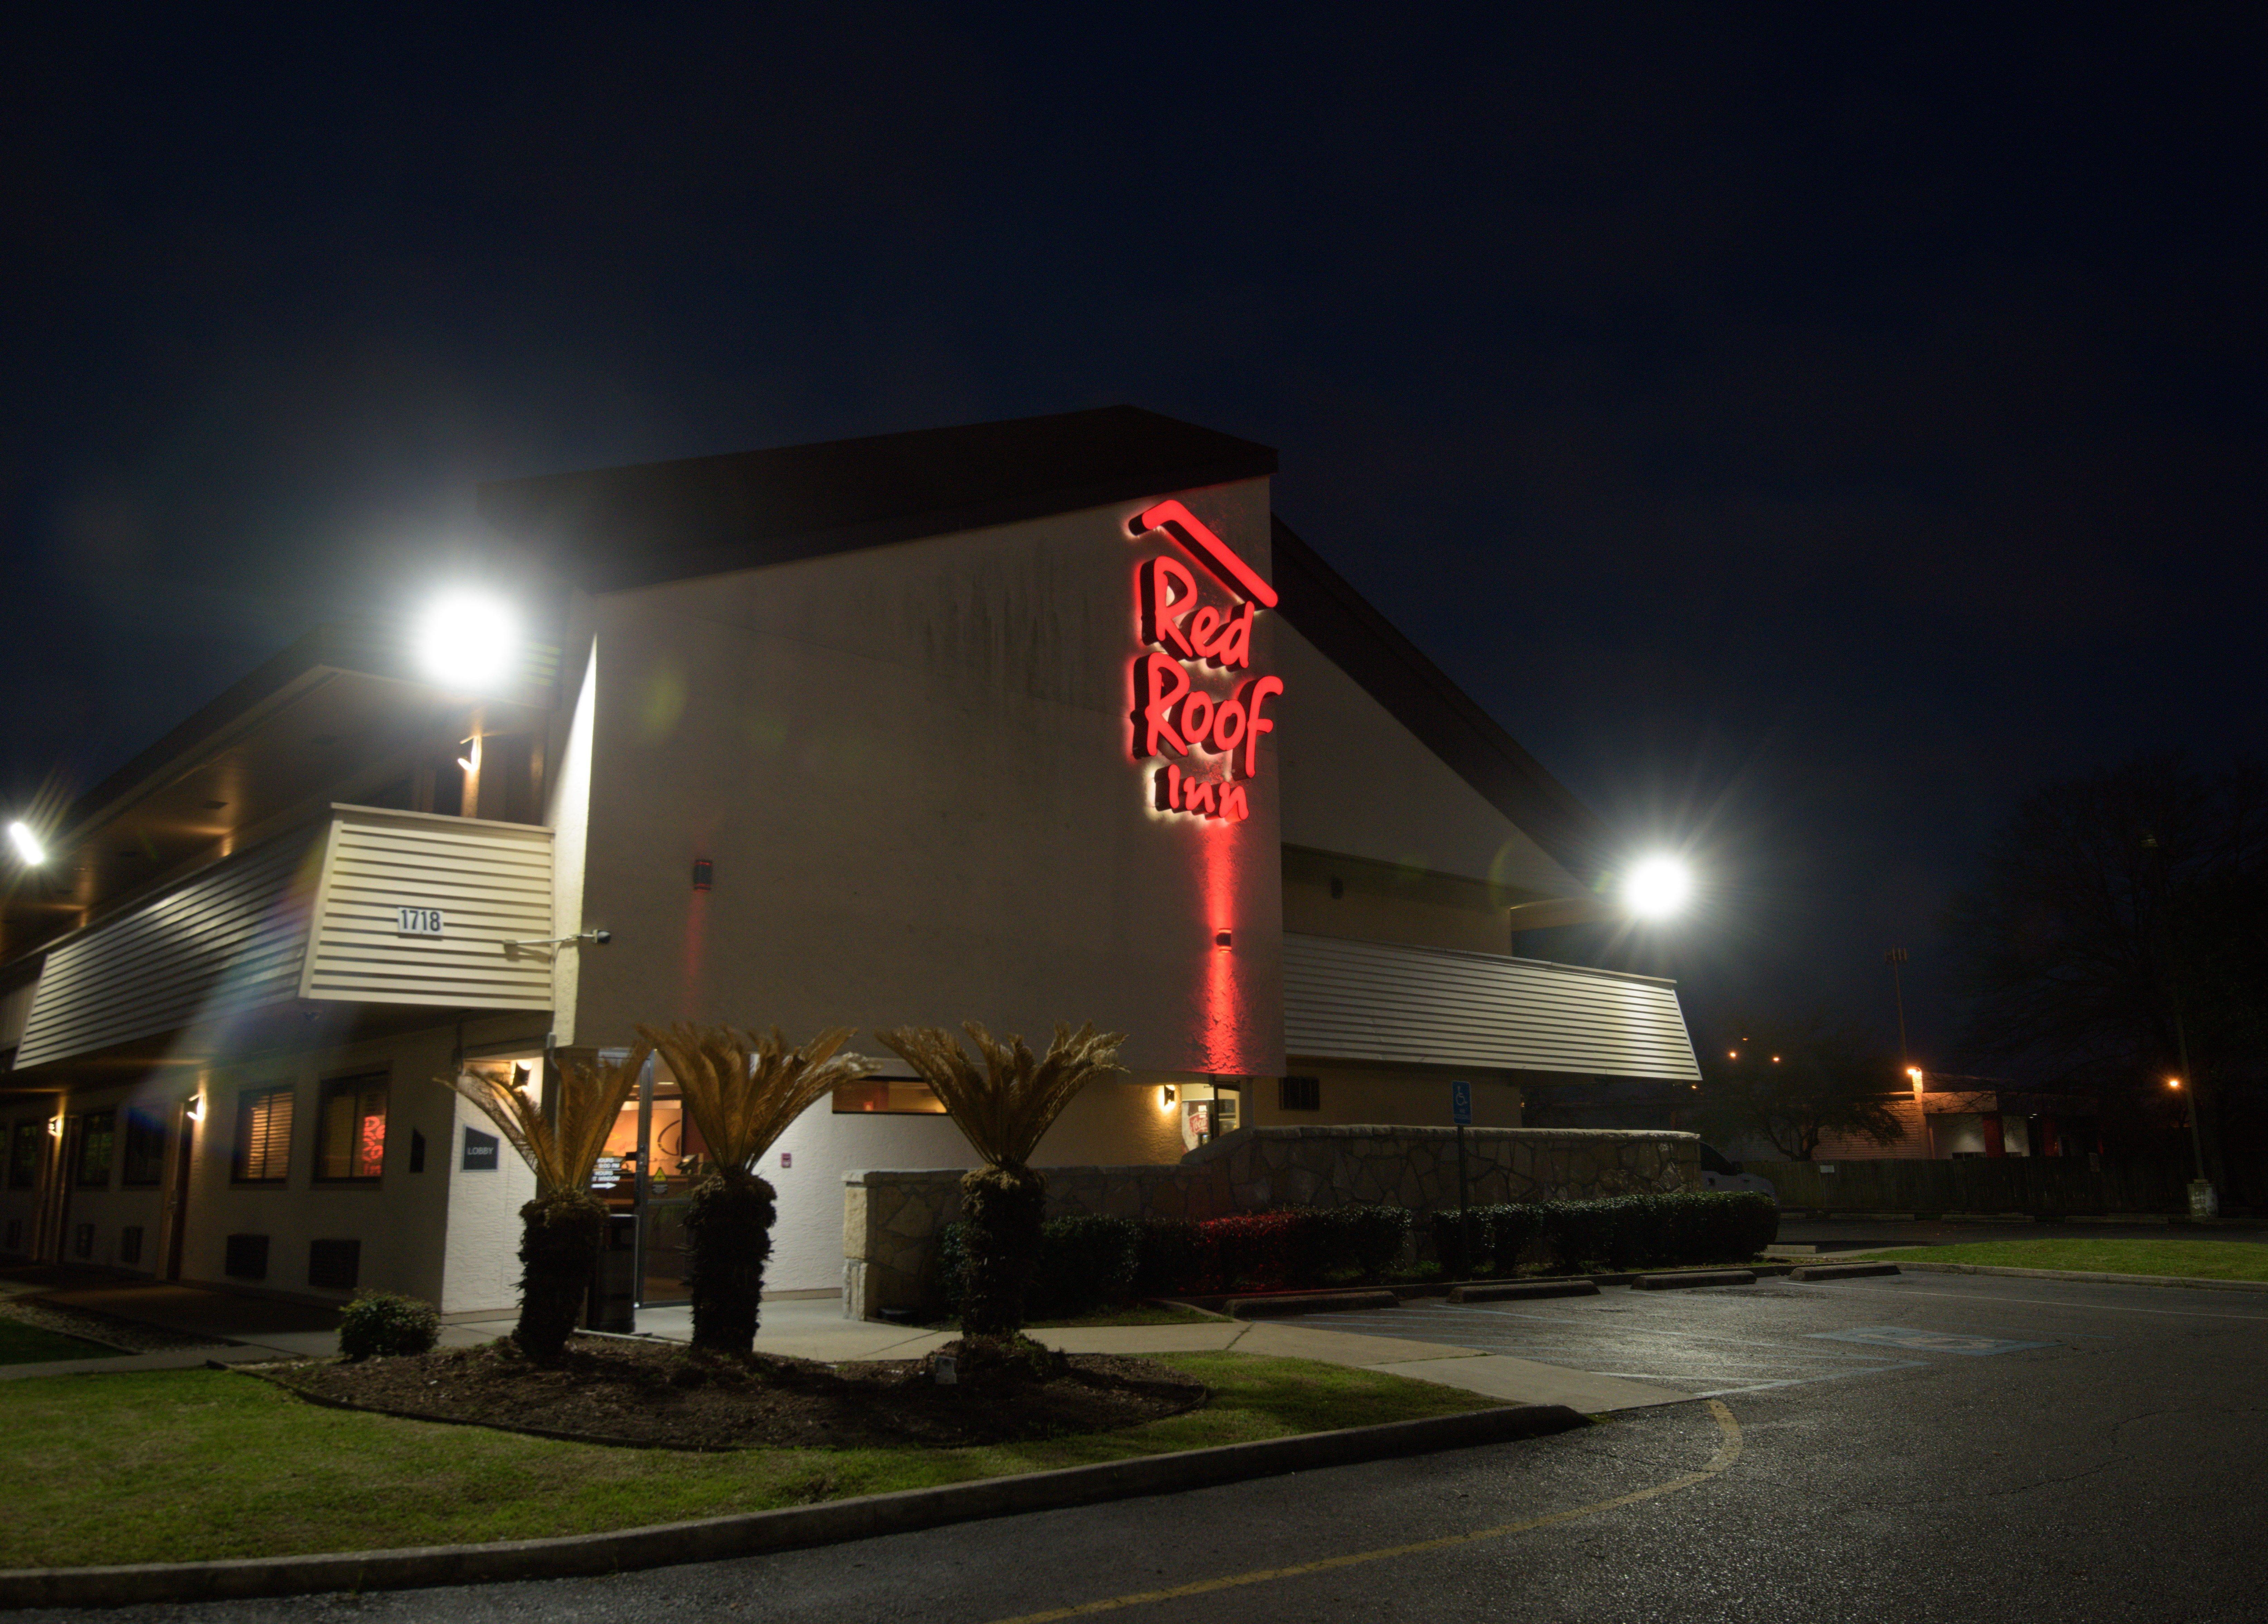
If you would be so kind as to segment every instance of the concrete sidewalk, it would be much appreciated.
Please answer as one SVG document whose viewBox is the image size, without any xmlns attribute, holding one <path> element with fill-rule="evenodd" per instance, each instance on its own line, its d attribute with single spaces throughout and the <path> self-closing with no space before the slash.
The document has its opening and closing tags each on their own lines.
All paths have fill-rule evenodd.
<svg viewBox="0 0 2268 1624">
<path fill-rule="evenodd" d="M 1180 1325 L 1083 1327 L 1034 1331 L 1034 1339 L 1066 1352 L 1145 1355 L 1233 1350 L 1382 1370 L 1470 1391 L 1507 1403 L 1559 1404 L 1589 1414 L 1688 1400 L 1684 1393 L 1457 1346 L 1362 1334 L 1360 1313 L 1349 1313 L 1345 1330 L 1221 1319 Z M 177 1349 L 0 1368 L 0 1378 L 198 1368 L 210 1362 L 240 1364 L 285 1356 L 327 1357 L 336 1353 L 335 1310 L 181 1285 L 107 1282 L 63 1285 L 37 1293 L 39 1300 L 151 1326 L 200 1341 Z M 759 1351 L 828 1363 L 917 1358 L 954 1338 L 954 1333 L 843 1319 L 839 1298 L 777 1298 L 763 1304 L 757 1344 Z M 691 1310 L 679 1306 L 640 1311 L 638 1334 L 667 1341 L 690 1341 Z M 510 1334 L 513 1320 L 508 1317 L 443 1326 L 443 1346 L 473 1346 Z"/>
</svg>

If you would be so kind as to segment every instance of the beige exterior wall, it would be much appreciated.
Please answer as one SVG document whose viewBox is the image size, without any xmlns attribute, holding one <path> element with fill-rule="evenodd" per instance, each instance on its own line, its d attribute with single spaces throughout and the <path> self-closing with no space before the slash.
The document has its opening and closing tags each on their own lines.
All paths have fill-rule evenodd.
<svg viewBox="0 0 2268 1624">
<path fill-rule="evenodd" d="M 583 950 L 572 1023 L 580 1044 L 626 1041 L 635 1022 L 679 1018 L 783 1025 L 794 1035 L 834 1024 L 873 1027 L 977 1020 L 1042 1041 L 1059 1019 L 1127 1032 L 1127 1062 L 1144 1070 L 1273 1075 L 1281 1069 L 1278 769 L 1264 743 L 1248 820 L 1234 825 L 1158 813 L 1129 747 L 1135 565 L 1160 545 L 1129 540 L 1133 503 L 610 596 L 594 603 L 597 672 L 584 920 L 615 931 L 611 948 Z M 1268 485 L 1256 480 L 1182 496 L 1263 574 L 1268 567 Z M 1274 615 L 1260 617 L 1252 672 L 1273 672 Z M 714 862 L 714 890 L 693 893 L 688 873 L 697 856 Z M 1234 933 L 1232 951 L 1211 948 L 1219 930 Z"/>
<path fill-rule="evenodd" d="M 553 919 L 556 934 L 567 937 L 584 930 L 585 866 L 587 855 L 593 728 L 597 696 L 598 654 L 586 627 L 578 622 L 568 646 L 585 650 L 580 660 L 563 667 L 560 701 L 547 757 L 552 765 L 547 778 L 544 820 L 554 831 Z M 563 948 L 554 956 L 555 1040 L 562 1047 L 575 1044 L 574 1023 L 584 946 Z"/>
<path fill-rule="evenodd" d="M 1285 721 L 1277 736 L 1283 770 L 1283 839 L 1289 845 L 1369 859 L 1404 870 L 1462 877 L 1498 887 L 1506 902 L 1535 897 L 1580 895 L 1581 886 L 1474 788 L 1417 739 L 1375 699 L 1287 623 L 1277 628 L 1276 658 L 1285 684 Z M 1486 947 L 1504 952 L 1506 937 L 1500 933 Z"/>
<path fill-rule="evenodd" d="M 1314 1112 L 1281 1110 L 1278 1084 L 1263 1079 L 1250 1091 L 1256 1127 L 1364 1125 L 1453 1126 L 1450 1082 L 1461 1079 L 1472 1083 L 1474 1127 L 1521 1128 L 1522 1092 L 1516 1078 L 1476 1072 L 1337 1064 L 1292 1057 L 1290 1072 L 1318 1078 L 1319 1109 Z"/>
</svg>

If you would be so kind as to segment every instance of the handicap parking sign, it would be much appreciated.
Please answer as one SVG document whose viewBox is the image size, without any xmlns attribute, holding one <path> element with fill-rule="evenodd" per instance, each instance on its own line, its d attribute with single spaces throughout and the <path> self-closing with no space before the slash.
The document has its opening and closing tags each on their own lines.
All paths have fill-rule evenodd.
<svg viewBox="0 0 2268 1624">
<path fill-rule="evenodd" d="M 1470 1126 L 1472 1120 L 1471 1098 L 1471 1084 L 1466 1081 L 1455 1081 L 1451 1084 L 1453 1121 L 1459 1126 Z"/>
</svg>

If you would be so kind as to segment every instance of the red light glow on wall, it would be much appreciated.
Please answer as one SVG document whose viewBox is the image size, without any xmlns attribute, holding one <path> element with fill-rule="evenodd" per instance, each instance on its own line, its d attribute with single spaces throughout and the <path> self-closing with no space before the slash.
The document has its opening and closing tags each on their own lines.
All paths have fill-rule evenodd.
<svg viewBox="0 0 2268 1624">
<path fill-rule="evenodd" d="M 1131 753 L 1136 761 L 1160 761 L 1152 776 L 1152 803 L 1158 811 L 1239 823 L 1249 816 L 1249 802 L 1241 783 L 1257 773 L 1259 739 L 1277 726 L 1265 706 L 1285 688 L 1272 674 L 1247 679 L 1227 694 L 1201 685 L 1222 672 L 1249 671 L 1256 612 L 1278 601 L 1270 585 L 1178 501 L 1157 503 L 1128 522 L 1137 539 L 1158 533 L 1176 540 L 1242 601 L 1206 602 L 1198 576 L 1172 553 L 1158 552 L 1142 560 L 1134 573 L 1137 637 L 1145 648 L 1131 662 Z"/>
</svg>

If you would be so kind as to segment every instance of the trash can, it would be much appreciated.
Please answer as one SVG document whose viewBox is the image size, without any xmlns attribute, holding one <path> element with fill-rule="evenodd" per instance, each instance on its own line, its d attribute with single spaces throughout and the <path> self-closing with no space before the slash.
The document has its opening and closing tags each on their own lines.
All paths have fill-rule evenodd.
<svg viewBox="0 0 2268 1624">
<path fill-rule="evenodd" d="M 627 1334 L 634 1333 L 637 1277 L 637 1218 L 633 1213 L 608 1214 L 607 1236 L 597 1259 L 585 1315 L 585 1328 Z"/>
</svg>

